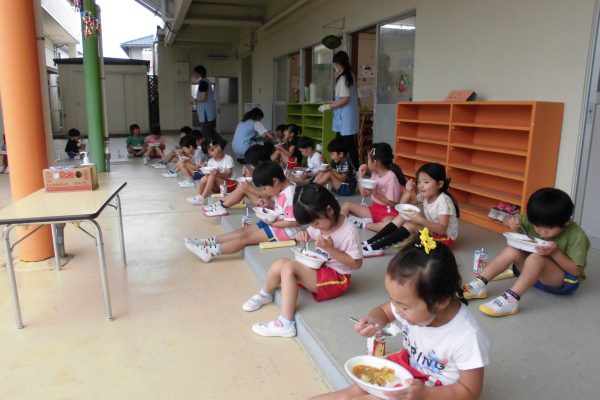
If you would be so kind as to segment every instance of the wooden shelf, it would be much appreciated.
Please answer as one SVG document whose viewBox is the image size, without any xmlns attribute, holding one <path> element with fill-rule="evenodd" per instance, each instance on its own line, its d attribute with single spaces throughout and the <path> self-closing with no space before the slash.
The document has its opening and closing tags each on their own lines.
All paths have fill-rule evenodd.
<svg viewBox="0 0 600 400">
<path fill-rule="evenodd" d="M 332 129 L 332 110 L 327 110 L 321 113 L 317 108 L 323 103 L 298 103 L 296 104 L 288 104 L 287 109 L 286 122 L 298 125 L 301 129 L 301 136 L 309 137 L 322 145 L 322 155 L 327 159 L 331 158 L 327 150 L 327 146 L 331 140 L 336 136 Z"/>
<path fill-rule="evenodd" d="M 397 118 L 397 122 L 414 123 L 423 124 L 442 125 L 448 126 L 450 122 L 439 121 L 419 120 L 399 118 L 398 120 Z"/>
<path fill-rule="evenodd" d="M 500 169 L 495 169 L 483 166 L 472 164 L 450 163 L 449 162 L 448 167 L 456 168 L 474 172 L 483 173 L 489 175 L 501 177 L 514 180 L 523 181 L 524 177 L 521 173 L 517 173 L 512 171 Z"/>
<path fill-rule="evenodd" d="M 464 183 L 452 182 L 450 186 L 454 189 L 461 190 L 471 193 L 495 199 L 519 206 L 521 205 L 521 201 L 520 196 L 514 194 L 493 189 L 486 187 Z"/>
<path fill-rule="evenodd" d="M 409 141 L 411 141 L 434 144 L 443 145 L 445 146 L 447 143 L 447 141 L 445 141 L 434 139 L 416 137 L 404 136 L 400 135 L 395 138 Z"/>
<path fill-rule="evenodd" d="M 528 131 L 532 128 L 529 126 L 507 125 L 490 124 L 474 123 L 462 123 L 454 122 L 450 125 L 453 127 L 469 127 L 489 129 L 515 130 L 524 131 Z"/>
<path fill-rule="evenodd" d="M 503 147 L 502 146 L 496 147 L 477 145 L 466 143 L 456 142 L 452 142 L 451 145 L 453 147 L 457 147 L 469 149 L 478 150 L 497 153 L 506 154 L 527 157 L 527 152 L 525 151 Z M 403 137 L 401 138 L 409 140 Z"/>
<path fill-rule="evenodd" d="M 445 159 L 437 157 L 426 155 L 407 153 L 396 153 L 395 155 L 397 156 L 415 160 L 425 161 L 426 162 L 445 163 Z"/>
</svg>

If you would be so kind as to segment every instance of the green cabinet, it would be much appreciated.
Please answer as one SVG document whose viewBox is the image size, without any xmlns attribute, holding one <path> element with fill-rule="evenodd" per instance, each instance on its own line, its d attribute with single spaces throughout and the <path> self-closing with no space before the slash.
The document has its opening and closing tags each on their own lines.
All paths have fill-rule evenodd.
<svg viewBox="0 0 600 400">
<path fill-rule="evenodd" d="M 295 124 L 299 126 L 301 132 L 300 136 L 311 137 L 316 143 L 321 144 L 322 148 L 321 154 L 325 157 L 327 161 L 330 161 L 330 155 L 327 150 L 327 146 L 332 139 L 335 138 L 335 134 L 332 130 L 332 118 L 333 114 L 331 110 L 327 110 L 323 112 L 318 111 L 318 107 L 324 103 L 301 103 L 296 104 L 287 104 L 287 110 L 286 123 L 291 124 Z"/>
</svg>

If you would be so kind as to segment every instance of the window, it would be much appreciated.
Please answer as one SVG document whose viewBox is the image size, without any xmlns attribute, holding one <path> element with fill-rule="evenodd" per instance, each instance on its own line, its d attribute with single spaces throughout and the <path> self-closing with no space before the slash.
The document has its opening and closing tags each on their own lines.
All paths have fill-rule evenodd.
<svg viewBox="0 0 600 400">
<path fill-rule="evenodd" d="M 321 44 L 316 45 L 313 47 L 312 58 L 312 82 L 314 82 L 317 88 L 316 97 L 316 101 L 319 102 L 329 101 L 333 100 L 334 80 L 334 74 L 332 60 L 334 53 L 343 49 L 343 42 L 338 48 L 331 50 Z"/>
</svg>

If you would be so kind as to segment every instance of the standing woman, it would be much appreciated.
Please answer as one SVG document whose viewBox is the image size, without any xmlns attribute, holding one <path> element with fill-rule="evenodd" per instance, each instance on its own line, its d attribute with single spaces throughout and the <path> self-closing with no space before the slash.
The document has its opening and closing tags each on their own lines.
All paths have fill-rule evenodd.
<svg viewBox="0 0 600 400">
<path fill-rule="evenodd" d="M 211 82 L 206 79 L 207 71 L 203 65 L 199 65 L 194 68 L 192 77 L 193 83 L 198 83 L 198 89 L 196 97 L 190 96 L 190 103 L 196 105 L 201 131 L 205 139 L 210 137 L 215 128 L 216 118 L 216 106 L 214 94 L 212 87 Z"/>
<path fill-rule="evenodd" d="M 333 57 L 333 66 L 336 72 L 335 99 L 333 103 L 321 105 L 318 111 L 333 110 L 333 118 L 332 129 L 344 142 L 349 150 L 350 159 L 356 168 L 359 164 L 357 146 L 357 135 L 359 128 L 359 115 L 358 100 L 356 80 L 352 74 L 348 54 L 343 51 L 338 51 Z"/>
</svg>

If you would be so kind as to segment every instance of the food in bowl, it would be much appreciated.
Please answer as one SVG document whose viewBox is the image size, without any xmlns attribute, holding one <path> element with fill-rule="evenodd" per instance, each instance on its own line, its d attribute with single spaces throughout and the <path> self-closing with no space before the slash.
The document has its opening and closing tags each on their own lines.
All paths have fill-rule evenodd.
<svg viewBox="0 0 600 400">
<path fill-rule="evenodd" d="M 217 168 L 215 167 L 207 167 L 209 166 L 200 168 L 201 172 L 204 174 L 209 174 L 213 171 L 217 170 Z"/>
<path fill-rule="evenodd" d="M 269 209 L 262 207 L 254 207 L 252 210 L 254 211 L 256 216 L 261 220 L 268 222 L 273 222 L 277 220 L 278 219 L 280 215 L 277 211 Z"/>
<path fill-rule="evenodd" d="M 246 177 L 242 176 L 242 177 L 237 178 L 238 182 L 242 183 L 247 182 L 252 182 L 252 177 Z"/>
<path fill-rule="evenodd" d="M 344 365 L 344 369 L 351 379 L 355 382 L 364 390 L 370 394 L 379 398 L 385 399 L 392 398 L 392 394 L 408 388 L 407 380 L 413 378 L 411 374 L 402 366 L 384 358 L 366 355 L 351 357 Z M 364 366 L 373 368 L 382 371 L 381 375 L 388 380 L 383 386 L 363 380 L 353 372 L 354 368 L 358 366 Z M 389 372 L 384 372 L 383 368 L 393 372 L 393 381 L 389 375 Z"/>
<path fill-rule="evenodd" d="M 503 234 L 507 240 L 507 244 L 512 247 L 525 251 L 535 253 L 535 247 L 540 246 L 545 246 L 549 245 L 549 242 L 541 239 L 535 238 L 531 238 L 526 235 L 513 232 L 505 232 Z"/>
<path fill-rule="evenodd" d="M 386 387 L 393 387 L 397 384 L 395 381 L 395 372 L 393 369 L 386 367 L 378 368 L 367 365 L 358 365 L 352 368 L 352 373 L 357 377 L 365 382 L 379 386 Z"/>
<path fill-rule="evenodd" d="M 328 260 L 324 255 L 314 251 L 306 249 L 296 247 L 291 249 L 294 254 L 295 260 L 310 268 L 318 269 Z"/>
<path fill-rule="evenodd" d="M 326 163 L 322 163 L 322 164 L 316 166 L 311 169 L 315 172 L 325 171 L 329 166 L 330 165 Z"/>
<path fill-rule="evenodd" d="M 420 212 L 420 208 L 411 204 L 397 204 L 395 207 L 401 217 L 410 216 L 421 213 Z"/>
<path fill-rule="evenodd" d="M 302 177 L 305 173 L 305 171 L 300 169 L 297 169 L 293 171 L 292 174 L 297 177 Z"/>
<path fill-rule="evenodd" d="M 374 180 L 370 179 L 362 178 L 363 179 L 358 179 L 358 183 L 362 188 L 371 190 L 376 188 L 378 184 L 378 182 Z"/>
</svg>

